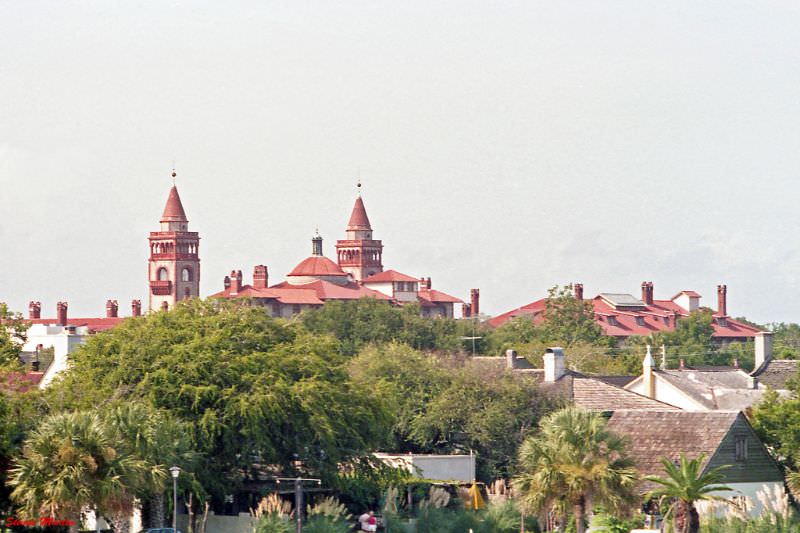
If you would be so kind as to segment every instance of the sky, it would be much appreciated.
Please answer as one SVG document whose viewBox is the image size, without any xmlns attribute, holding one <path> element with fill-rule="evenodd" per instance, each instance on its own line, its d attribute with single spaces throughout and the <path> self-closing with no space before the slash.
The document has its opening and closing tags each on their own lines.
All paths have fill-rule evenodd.
<svg viewBox="0 0 800 533">
<path fill-rule="evenodd" d="M 587 296 L 603 292 L 640 293 L 641 281 L 653 281 L 657 300 L 690 288 L 703 294 L 703 304 L 716 306 L 716 284 L 728 284 L 728 313 L 761 322 L 800 321 L 800 45 L 800 3 L 788 1 L 438 1 L 244 2 L 0 0 L 0 300 L 25 313 L 30 299 L 43 302 L 43 315 L 54 316 L 56 301 L 68 300 L 71 316 L 102 316 L 107 298 L 116 299 L 127 313 L 131 298 L 147 299 L 147 234 L 156 229 L 169 190 L 173 165 L 191 229 L 201 234 L 201 294 L 217 292 L 230 269 L 242 269 L 248 283 L 255 263 L 269 265 L 271 282 L 277 282 L 311 251 L 310 239 L 318 227 L 329 258 L 343 234 L 361 176 L 363 197 L 377 238 L 384 242 L 384 267 L 432 279 L 433 287 L 467 300 L 470 288 L 480 288 L 482 312 L 494 315 L 541 298 L 552 285 L 583 282 Z"/>
</svg>

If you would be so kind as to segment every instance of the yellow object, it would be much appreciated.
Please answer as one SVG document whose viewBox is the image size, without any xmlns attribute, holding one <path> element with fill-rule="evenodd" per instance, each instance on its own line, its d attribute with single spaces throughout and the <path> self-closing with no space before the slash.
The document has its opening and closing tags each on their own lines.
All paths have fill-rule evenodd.
<svg viewBox="0 0 800 533">
<path fill-rule="evenodd" d="M 467 508 L 474 510 L 481 509 L 485 507 L 485 503 L 481 494 L 480 489 L 477 484 L 477 483 L 474 479 L 472 484 L 468 491 L 469 496 L 469 500 L 467 503 Z"/>
</svg>

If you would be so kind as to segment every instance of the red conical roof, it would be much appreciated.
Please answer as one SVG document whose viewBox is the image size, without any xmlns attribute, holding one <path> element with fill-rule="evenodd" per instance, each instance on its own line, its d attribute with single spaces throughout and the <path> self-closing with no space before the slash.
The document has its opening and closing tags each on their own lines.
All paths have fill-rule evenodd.
<svg viewBox="0 0 800 533">
<path fill-rule="evenodd" d="M 162 217 L 161 222 L 188 222 L 181 200 L 176 187 L 174 184 L 170 191 Z"/>
<path fill-rule="evenodd" d="M 372 229 L 366 212 L 362 198 L 359 196 L 356 200 L 346 231 L 368 230 Z"/>
</svg>

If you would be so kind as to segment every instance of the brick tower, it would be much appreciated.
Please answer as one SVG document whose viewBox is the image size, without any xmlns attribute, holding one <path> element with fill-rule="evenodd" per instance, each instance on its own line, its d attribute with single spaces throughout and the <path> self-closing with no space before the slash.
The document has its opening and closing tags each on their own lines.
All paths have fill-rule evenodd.
<svg viewBox="0 0 800 533">
<path fill-rule="evenodd" d="M 177 189 L 174 184 L 170 191 L 160 223 L 160 231 L 150 233 L 149 240 L 150 247 L 149 270 L 149 311 L 173 308 L 177 301 L 199 296 L 200 263 L 199 254 L 199 233 L 188 231 L 188 221 Z M 172 172 L 173 180 L 176 174 Z"/>
<path fill-rule="evenodd" d="M 351 274 L 356 281 L 360 282 L 374 274 L 383 271 L 382 258 L 382 250 L 383 246 L 380 240 L 373 240 L 373 232 L 361 197 L 359 193 L 354 205 L 349 222 L 346 229 L 346 239 L 337 241 L 336 247 L 338 264 L 343 271 Z"/>
</svg>

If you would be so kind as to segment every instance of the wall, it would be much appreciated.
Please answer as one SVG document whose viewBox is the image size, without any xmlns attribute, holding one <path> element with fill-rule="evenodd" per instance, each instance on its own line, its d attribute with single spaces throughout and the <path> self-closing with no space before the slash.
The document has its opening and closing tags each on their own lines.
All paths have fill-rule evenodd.
<svg viewBox="0 0 800 533">
<path fill-rule="evenodd" d="M 375 456 L 391 466 L 405 469 L 413 474 L 427 479 L 442 480 L 454 480 L 470 482 L 475 478 L 475 457 L 471 455 L 439 455 L 417 454 L 388 454 L 376 453 Z"/>
<path fill-rule="evenodd" d="M 27 333 L 27 341 L 23 346 L 23 350 L 32 352 L 36 350 L 36 346 L 40 344 L 45 348 L 53 348 L 54 352 L 53 362 L 48 369 L 41 369 L 46 372 L 38 386 L 43 389 L 52 381 L 57 374 L 65 370 L 68 364 L 68 354 L 85 342 L 88 336 L 88 330 L 85 326 L 76 328 L 74 334 L 67 333 L 64 326 L 40 324 L 32 324 Z"/>
</svg>

